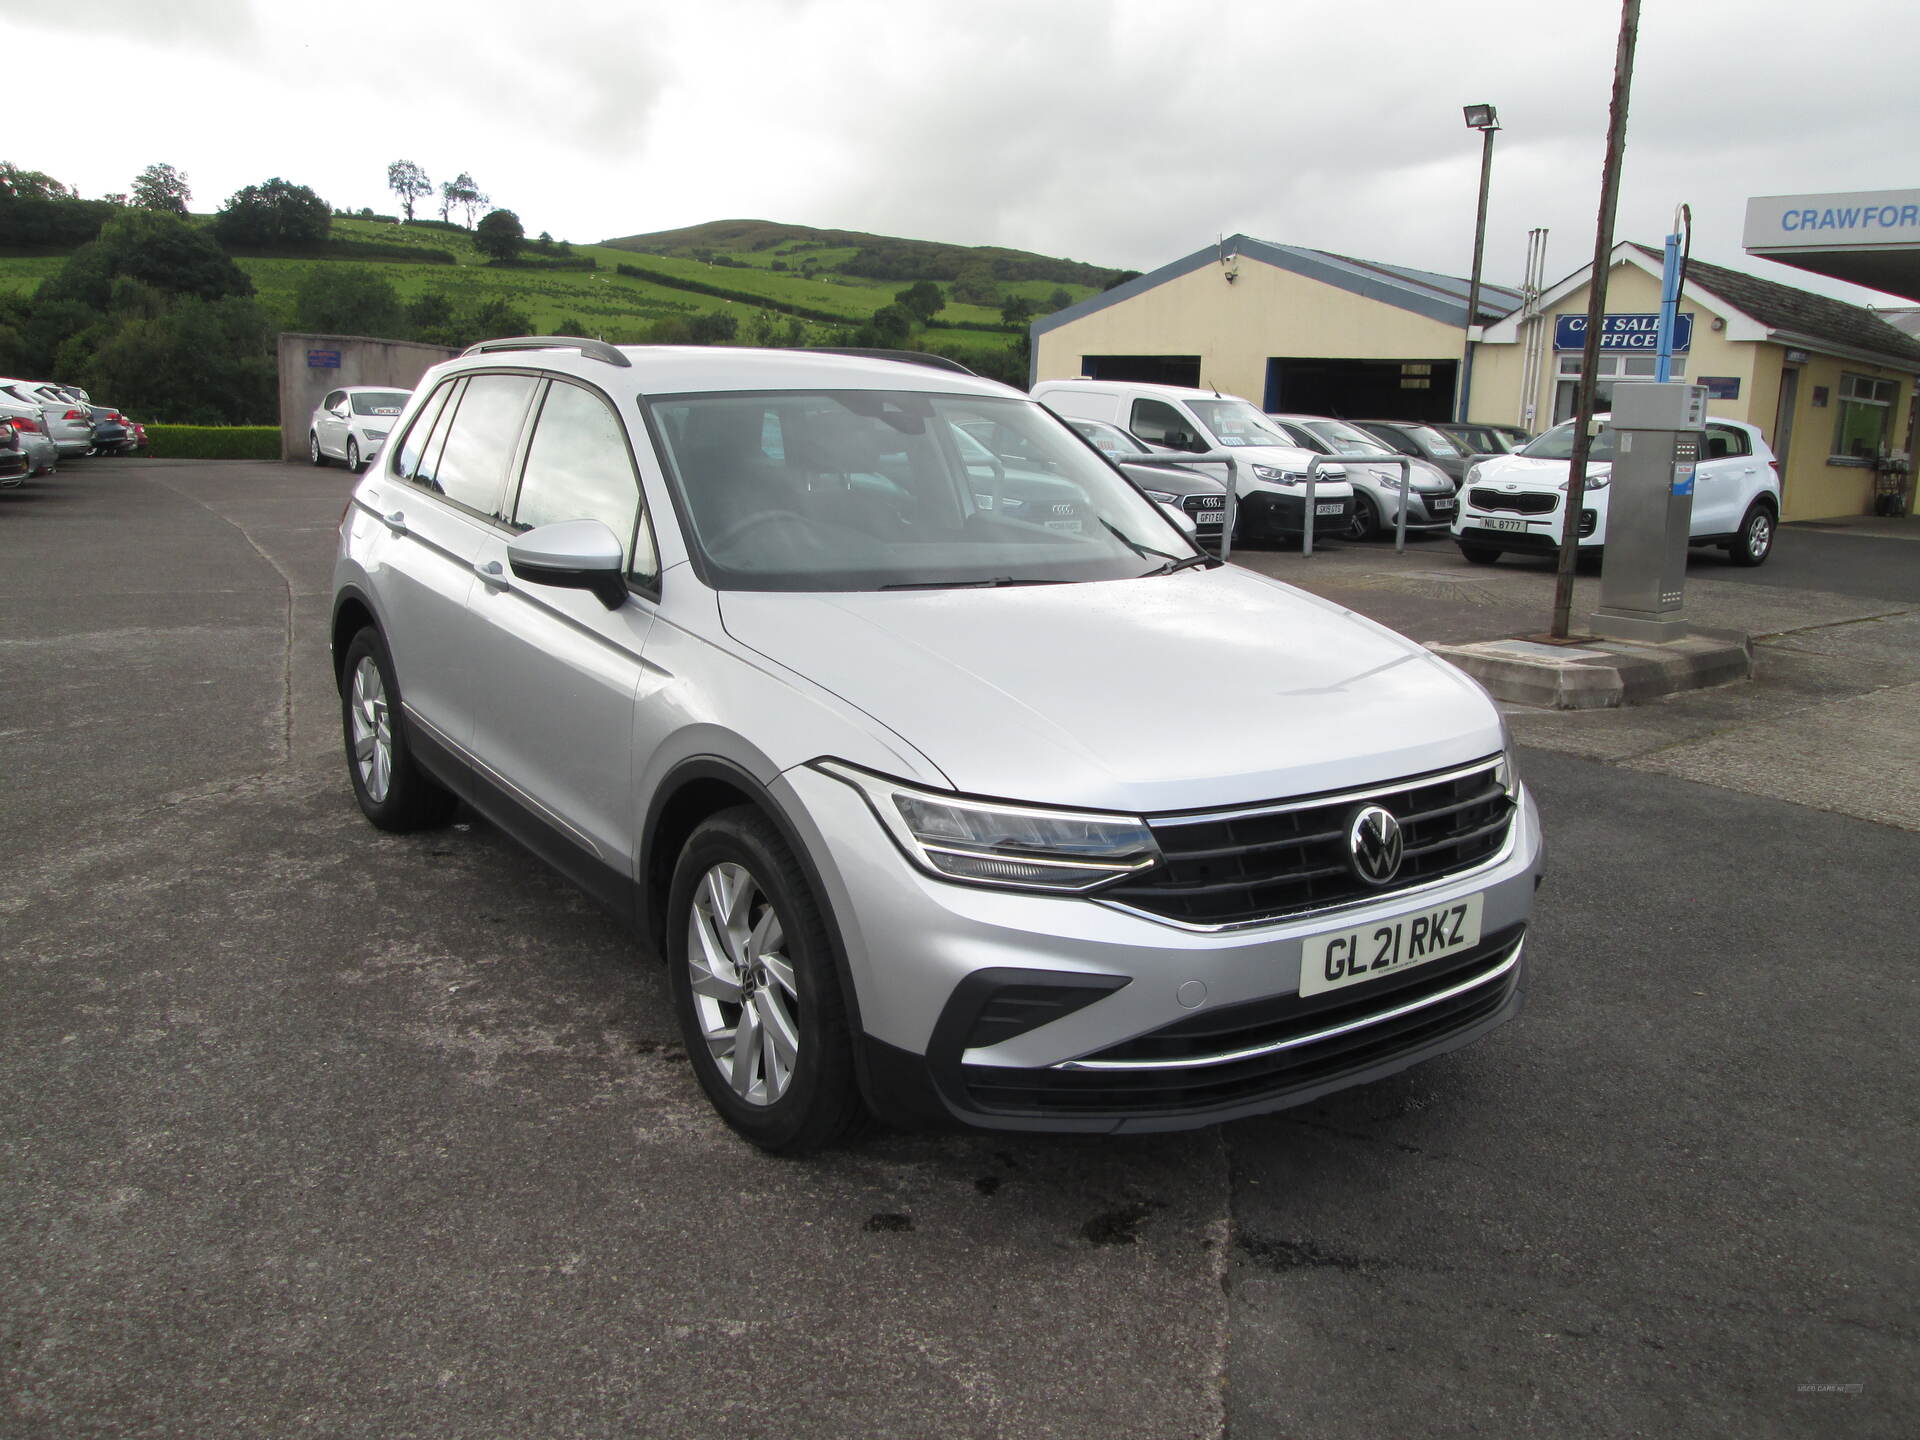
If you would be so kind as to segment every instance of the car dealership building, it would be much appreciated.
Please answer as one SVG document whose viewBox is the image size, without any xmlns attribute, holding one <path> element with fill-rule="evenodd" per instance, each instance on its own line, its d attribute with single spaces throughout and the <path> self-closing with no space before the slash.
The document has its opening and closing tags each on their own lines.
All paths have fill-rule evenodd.
<svg viewBox="0 0 1920 1440">
<path fill-rule="evenodd" d="M 1208 386 L 1254 400 L 1266 409 L 1359 418 L 1450 419 L 1466 340 L 1466 280 L 1236 235 L 1033 324 L 1033 380 L 1086 376 Z M 1758 424 L 1781 460 L 1785 519 L 1806 519 L 1871 512 L 1877 488 L 1912 450 L 1920 341 L 1865 308 L 1695 258 L 1689 264 L 1676 340 L 1675 377 L 1708 386 L 1711 414 Z M 1510 287 L 1482 285 L 1471 359 L 1471 419 L 1543 428 L 1571 415 L 1582 358 L 1590 266 L 1584 266 L 1532 300 Z M 1624 242 L 1612 254 L 1597 384 L 1603 407 L 1615 383 L 1654 377 L 1661 265 L 1659 250 Z M 1900 219 L 1900 203 L 1877 205 L 1871 282 L 1883 288 L 1902 273 L 1884 254 L 1894 227 L 1877 225 L 1881 211 Z M 1920 256 L 1920 225 L 1910 253 Z"/>
</svg>

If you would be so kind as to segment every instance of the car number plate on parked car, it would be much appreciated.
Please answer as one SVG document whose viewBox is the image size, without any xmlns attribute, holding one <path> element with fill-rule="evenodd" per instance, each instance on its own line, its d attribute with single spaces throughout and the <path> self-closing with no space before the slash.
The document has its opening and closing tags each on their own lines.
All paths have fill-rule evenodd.
<svg viewBox="0 0 1920 1440">
<path fill-rule="evenodd" d="M 1314 937 L 1303 943 L 1299 992 L 1304 997 L 1386 976 L 1470 948 L 1480 941 L 1482 896 L 1475 894 L 1355 928 Z"/>
<path fill-rule="evenodd" d="M 1338 515 L 1344 512 L 1344 502 L 1334 501 L 1336 502 L 1317 502 L 1315 509 L 1317 515 Z"/>
<path fill-rule="evenodd" d="M 1455 502 L 1450 498 L 1435 497 L 1428 500 L 1428 508 L 1436 514 L 1451 512 L 1455 507 Z"/>
<path fill-rule="evenodd" d="M 1485 518 L 1475 522 L 1483 528 L 1499 531 L 1525 533 L 1527 529 L 1527 522 L 1521 519 L 1497 518 Z"/>
</svg>

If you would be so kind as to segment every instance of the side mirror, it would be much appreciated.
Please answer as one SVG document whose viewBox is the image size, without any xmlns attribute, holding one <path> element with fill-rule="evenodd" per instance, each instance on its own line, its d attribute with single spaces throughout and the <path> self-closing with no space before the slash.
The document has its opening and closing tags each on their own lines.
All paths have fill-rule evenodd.
<svg viewBox="0 0 1920 1440">
<path fill-rule="evenodd" d="M 553 523 L 530 530 L 507 544 L 509 565 L 515 577 L 532 583 L 590 591 L 610 610 L 618 609 L 629 597 L 623 573 L 624 557 L 621 542 L 605 523 L 591 518 Z"/>
</svg>

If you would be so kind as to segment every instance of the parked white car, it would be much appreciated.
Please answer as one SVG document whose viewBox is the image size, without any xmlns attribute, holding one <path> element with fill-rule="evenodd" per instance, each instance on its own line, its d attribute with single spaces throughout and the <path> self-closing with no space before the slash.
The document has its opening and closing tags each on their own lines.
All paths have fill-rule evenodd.
<svg viewBox="0 0 1920 1440">
<path fill-rule="evenodd" d="M 1237 460 L 1236 538 L 1242 540 L 1300 533 L 1304 526 L 1307 481 L 1315 456 L 1278 430 L 1253 403 L 1210 390 L 1136 382 L 1077 379 L 1039 382 L 1031 390 L 1032 397 L 1063 418 L 1099 420 L 1117 425 L 1160 454 L 1232 450 Z M 1336 534 L 1348 528 L 1354 496 L 1343 465 L 1320 468 L 1314 484 L 1315 528 Z"/>
<path fill-rule="evenodd" d="M 1469 562 L 1491 565 L 1505 552 L 1545 554 L 1558 552 L 1576 421 L 1568 421 L 1547 431 L 1514 454 L 1483 459 L 1469 469 L 1452 535 Z M 1696 465 L 1690 544 L 1726 548 L 1736 565 L 1757 566 L 1770 554 L 1781 507 L 1781 487 L 1777 461 L 1756 425 L 1716 418 L 1708 420 L 1702 460 Z M 1613 453 L 1613 432 L 1602 415 L 1600 432 L 1592 442 L 1578 530 L 1581 554 L 1598 554 L 1605 543 Z"/>
<path fill-rule="evenodd" d="M 1454 479 L 1426 460 L 1398 455 L 1372 435 L 1336 418 L 1270 413 L 1268 418 L 1305 448 L 1345 459 L 1347 477 L 1355 492 L 1354 509 L 1343 538 L 1357 541 L 1371 539 L 1395 527 L 1398 517 L 1402 479 L 1400 460 L 1407 463 L 1408 514 L 1405 528 L 1410 532 L 1447 530 L 1456 511 Z M 1377 457 L 1379 466 L 1364 463 Z"/>
<path fill-rule="evenodd" d="M 311 414 L 309 440 L 309 459 L 316 467 L 338 459 L 354 474 L 362 470 L 379 451 L 412 392 L 389 386 L 348 386 L 329 392 Z"/>
</svg>

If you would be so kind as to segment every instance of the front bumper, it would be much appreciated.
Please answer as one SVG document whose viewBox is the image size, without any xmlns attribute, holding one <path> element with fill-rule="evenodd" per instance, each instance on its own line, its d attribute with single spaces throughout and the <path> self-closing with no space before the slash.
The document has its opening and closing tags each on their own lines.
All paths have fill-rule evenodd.
<svg viewBox="0 0 1920 1440">
<path fill-rule="evenodd" d="M 1394 1071 L 1467 1042 L 1518 1012 L 1526 979 L 1520 948 L 1544 860 L 1537 811 L 1524 792 L 1504 848 L 1473 872 L 1333 911 L 1235 930 L 1191 929 L 1085 899 L 1001 891 L 935 880 L 907 862 L 852 787 L 803 767 L 785 774 L 778 784 L 818 868 L 840 931 L 863 1031 L 867 1095 L 882 1113 L 897 1119 L 942 1117 L 992 1129 L 1106 1132 L 1189 1128 L 1290 1106 Z M 1304 1000 L 1298 994 L 1303 944 L 1309 939 L 1472 895 L 1482 896 L 1482 945 L 1461 955 Z M 1055 1018 L 982 1045 L 981 1018 L 1078 985 L 1100 996 Z M 1126 1063 L 1137 1055 L 1179 1065 Z M 1456 996 L 1428 998 L 1471 980 Z M 1120 1047 L 1121 1065 L 1098 1063 Z"/>
<path fill-rule="evenodd" d="M 1252 539 L 1301 534 L 1304 530 L 1305 494 L 1259 489 L 1240 498 L 1236 504 L 1235 538 Z M 1315 531 L 1319 534 L 1328 534 L 1345 528 L 1351 520 L 1353 501 L 1350 494 L 1340 497 L 1316 496 Z M 1331 508 L 1338 503 L 1337 513 Z"/>
</svg>

